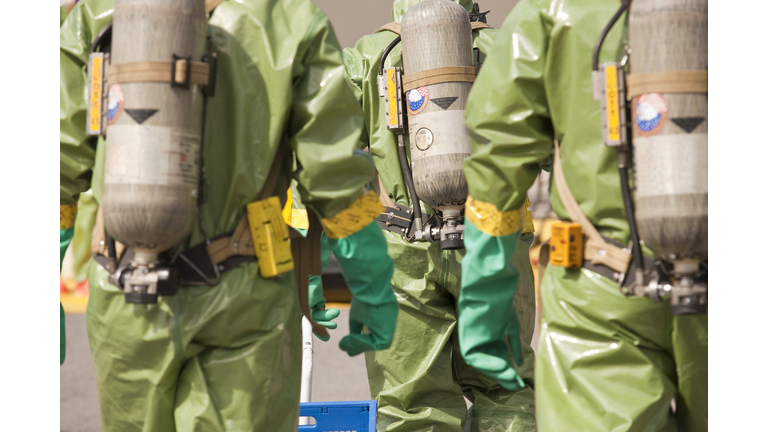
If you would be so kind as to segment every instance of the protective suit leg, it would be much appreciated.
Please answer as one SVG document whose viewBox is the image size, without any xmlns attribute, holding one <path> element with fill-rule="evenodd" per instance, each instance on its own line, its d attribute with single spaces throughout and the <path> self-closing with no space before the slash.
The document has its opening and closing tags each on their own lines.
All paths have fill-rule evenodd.
<svg viewBox="0 0 768 432">
<path fill-rule="evenodd" d="M 514 301 L 520 324 L 524 363 L 515 368 L 526 385 L 521 391 L 510 391 L 502 387 L 492 378 L 465 363 L 458 348 L 458 332 L 453 332 L 452 343 L 455 348 L 454 353 L 457 381 L 462 387 L 465 396 L 473 403 L 471 426 L 471 432 L 500 431 L 509 432 L 536 431 L 534 391 L 534 371 L 535 357 L 531 344 L 535 322 L 535 297 L 534 278 L 528 253 L 534 237 L 532 233 L 524 233 L 518 240 L 512 262 L 520 273 Z"/>
<path fill-rule="evenodd" d="M 468 366 L 462 361 L 458 344 L 456 305 L 460 291 L 461 253 L 454 251 L 442 252 L 438 243 L 408 243 L 399 235 L 384 230 L 389 252 L 396 265 L 392 282 L 399 304 L 399 313 L 392 346 L 386 350 L 366 353 L 366 362 L 372 398 L 378 399 L 377 431 L 461 431 L 467 419 L 467 410 L 463 395 L 474 401 L 472 431 L 535 431 L 533 406 L 534 402 L 532 385 L 534 357 L 529 345 L 533 330 L 534 309 L 533 277 L 527 254 L 532 236 L 525 236 L 518 249 L 522 268 L 522 278 L 531 283 L 520 283 L 515 300 L 525 332 L 524 341 L 526 360 L 520 371 L 529 384 L 523 390 L 515 392 L 504 389 L 491 378 Z"/>
<path fill-rule="evenodd" d="M 96 216 L 98 209 L 98 204 L 91 193 L 83 193 L 79 195 L 78 204 L 78 212 L 75 221 L 75 228 L 72 243 L 76 281 L 79 283 L 87 279 L 88 266 L 92 255 L 92 244 L 91 246 L 92 233 L 96 220 Z"/>
<path fill-rule="evenodd" d="M 541 298 L 543 309 L 542 324 L 536 368 L 538 424 L 542 431 L 592 431 L 599 430 L 622 431 L 678 431 L 678 419 L 698 418 L 696 428 L 688 426 L 685 430 L 706 431 L 707 404 L 706 387 L 707 362 L 706 349 L 706 317 L 686 317 L 682 320 L 671 316 L 669 302 L 656 303 L 646 298 L 626 297 L 620 293 L 615 282 L 584 269 L 568 269 L 549 265 L 541 283 Z M 679 416 L 672 413 L 669 403 L 678 390 L 683 401 Z"/>
<path fill-rule="evenodd" d="M 676 363 L 678 394 L 676 401 L 676 416 L 685 431 L 708 431 L 708 315 L 673 316 L 673 330 L 672 335 L 673 351 Z"/>
<path fill-rule="evenodd" d="M 123 292 L 106 282 L 107 272 L 93 261 L 90 267 L 91 294 L 87 311 L 89 340 L 97 377 L 104 431 L 294 431 L 297 423 L 300 381 L 301 342 L 300 314 L 292 276 L 263 280 L 255 263 L 240 266 L 224 274 L 217 287 L 180 287 L 176 296 L 161 297 L 156 305 L 125 304 Z"/>
</svg>

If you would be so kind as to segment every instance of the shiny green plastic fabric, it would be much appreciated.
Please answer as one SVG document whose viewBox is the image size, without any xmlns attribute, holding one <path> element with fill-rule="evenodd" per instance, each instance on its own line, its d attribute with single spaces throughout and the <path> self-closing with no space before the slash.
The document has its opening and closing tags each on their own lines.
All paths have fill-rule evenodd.
<svg viewBox="0 0 768 432">
<path fill-rule="evenodd" d="M 65 314 L 62 306 L 60 302 L 60 366 L 64 362 L 66 355 L 66 341 L 65 318 Z M 60 271 L 65 253 L 71 241 L 74 231 L 74 227 L 66 229 L 60 229 Z"/>
<path fill-rule="evenodd" d="M 472 198 L 496 205 L 500 211 L 519 209 L 542 164 L 550 163 L 554 137 L 560 142 L 563 171 L 576 201 L 602 235 L 627 245 L 629 232 L 622 201 L 615 150 L 602 145 L 600 103 L 592 99 L 591 63 L 593 47 L 601 31 L 618 9 L 619 2 L 604 0 L 522 0 L 507 18 L 469 96 L 466 119 L 474 154 L 464 164 Z M 584 269 L 565 269 L 550 265 L 544 274 L 541 288 L 542 322 L 536 371 L 537 423 L 544 431 L 647 431 L 666 430 L 707 431 L 707 316 L 671 318 L 668 302 L 655 304 L 649 299 L 621 296 L 616 283 Z M 600 61 L 618 61 L 623 57 L 627 34 L 625 14 L 609 33 L 601 53 Z M 561 219 L 568 218 L 554 185 L 549 191 L 554 210 Z M 676 394 L 677 414 L 670 415 L 670 400 Z"/>
<path fill-rule="evenodd" d="M 79 283 L 87 279 L 87 274 L 88 266 L 92 256 L 92 247 L 91 243 L 93 230 L 96 222 L 96 216 L 98 209 L 98 205 L 92 194 L 86 192 L 80 194 L 78 201 L 78 211 L 75 219 L 74 232 L 72 243 L 76 281 Z"/>
<path fill-rule="evenodd" d="M 534 431 L 534 398 L 532 385 L 518 392 L 505 390 L 493 379 L 466 365 L 461 358 L 458 346 L 456 303 L 459 297 L 462 251 L 441 251 L 439 243 L 409 243 L 401 236 L 384 230 L 389 254 L 396 264 L 392 281 L 399 305 L 398 320 L 392 345 L 388 350 L 366 353 L 366 362 L 372 398 L 378 401 L 377 429 L 381 431 L 411 431 L 416 430 L 461 431 L 468 419 L 464 396 L 474 403 L 472 431 Z M 377 84 L 379 61 L 384 50 L 395 38 L 397 34 L 386 31 L 362 37 L 354 47 L 344 50 L 344 60 L 348 79 L 365 114 L 365 130 L 361 145 L 368 146 L 385 189 L 395 203 L 412 206 L 399 164 L 396 135 L 386 130 L 384 119 L 384 99 L 379 97 Z M 522 378 L 532 381 L 534 357 L 529 345 L 533 332 L 535 310 L 533 276 L 530 264 L 522 267 L 516 300 L 524 338 L 525 364 L 521 369 Z M 481 63 L 492 45 L 496 29 L 473 30 L 474 47 L 479 48 Z M 405 11 L 418 0 L 395 0 L 393 4 L 392 21 L 400 22 Z M 396 45 L 385 62 L 386 67 L 402 66 L 400 59 L 401 45 Z M 520 261 L 528 262 L 527 252 L 530 242 L 517 248 Z M 460 5 L 471 11 L 472 1 L 461 0 Z M 422 205 L 424 214 L 432 214 L 433 210 Z M 404 146 L 410 152 L 407 133 Z"/>
<path fill-rule="evenodd" d="M 63 259 L 72 239 L 75 230 L 74 226 L 66 229 L 60 229 L 60 270 L 63 263 Z"/>
<path fill-rule="evenodd" d="M 365 227 L 351 235 L 340 239 L 328 239 L 328 244 L 338 261 L 346 283 L 353 295 L 349 317 L 350 334 L 342 338 L 339 346 L 352 357 L 365 351 L 387 349 L 391 344 L 398 312 L 397 302 L 390 283 L 393 271 L 393 263 L 387 252 L 387 244 L 376 222 L 373 221 Z M 364 334 L 363 327 L 367 330 Z"/>
<path fill-rule="evenodd" d="M 536 368 L 537 396 L 537 418 L 540 430 L 609 431 L 708 431 L 708 315 L 671 316 L 668 299 L 659 305 L 646 298 L 626 297 L 618 292 L 616 282 L 583 269 L 568 270 L 550 264 L 541 283 L 542 324 Z M 671 413 L 670 400 L 676 396 L 676 414 Z"/>
<path fill-rule="evenodd" d="M 301 351 L 300 312 L 292 273 L 269 279 L 261 279 L 256 262 L 245 264 L 225 273 L 215 287 L 179 287 L 176 296 L 160 297 L 157 305 L 127 305 L 121 292 L 107 282 L 107 272 L 92 261 L 89 270 L 90 297 L 86 317 L 100 398 L 104 431 L 155 431 L 294 430 L 298 421 Z M 362 116 L 344 79 L 340 48 L 327 17 L 308 0 L 226 1 L 220 4 L 209 18 L 208 34 L 218 57 L 216 96 L 208 101 L 204 158 L 211 191 L 204 211 L 205 228 L 211 237 L 232 231 L 264 184 L 280 142 L 285 136 L 302 169 L 292 174 L 288 156 L 276 192 L 283 201 L 291 177 L 297 181 L 302 203 L 321 217 L 330 217 L 353 204 L 374 173 L 370 156 L 355 150 L 362 127 Z M 60 78 L 61 204 L 76 203 L 78 194 L 92 187 L 96 203 L 101 201 L 105 144 L 100 138 L 94 152 L 85 135 L 85 96 L 86 60 L 93 37 L 111 21 L 113 0 L 80 0 L 61 27 Z M 183 247 L 194 245 L 204 240 L 197 223 Z"/>
<path fill-rule="evenodd" d="M 523 351 L 521 343 L 520 325 L 513 302 L 519 279 L 519 272 L 513 260 L 517 241 L 523 232 L 519 231 L 511 235 L 500 237 L 495 237 L 481 231 L 473 225 L 470 220 L 465 220 L 464 240 L 466 248 L 466 253 L 462 262 L 461 291 L 458 307 L 460 318 L 458 327 L 461 352 L 468 363 L 497 380 L 504 387 L 511 390 L 521 390 L 525 384 L 515 369 L 515 365 L 512 360 L 520 366 L 523 362 Z"/>
</svg>

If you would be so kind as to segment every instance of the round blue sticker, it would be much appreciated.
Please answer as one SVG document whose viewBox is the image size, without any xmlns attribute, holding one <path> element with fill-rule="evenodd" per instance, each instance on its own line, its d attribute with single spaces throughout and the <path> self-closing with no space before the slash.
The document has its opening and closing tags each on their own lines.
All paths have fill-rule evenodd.
<svg viewBox="0 0 768 432">
<path fill-rule="evenodd" d="M 412 115 L 416 115 L 422 111 L 426 107 L 429 97 L 429 95 L 426 87 L 420 87 L 413 90 L 408 91 L 407 101 L 409 113 Z"/>
</svg>

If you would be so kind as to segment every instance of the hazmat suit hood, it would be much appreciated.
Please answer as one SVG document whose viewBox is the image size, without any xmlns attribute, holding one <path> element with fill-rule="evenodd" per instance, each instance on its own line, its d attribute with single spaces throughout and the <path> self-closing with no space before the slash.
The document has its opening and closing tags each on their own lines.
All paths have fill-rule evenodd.
<svg viewBox="0 0 768 432">
<path fill-rule="evenodd" d="M 422 0 L 394 0 L 392 8 L 392 18 L 394 22 L 400 23 L 405 12 L 410 8 Z M 473 8 L 473 1 L 469 0 L 450 0 L 461 5 L 466 9 L 468 13 L 471 13 Z"/>
</svg>

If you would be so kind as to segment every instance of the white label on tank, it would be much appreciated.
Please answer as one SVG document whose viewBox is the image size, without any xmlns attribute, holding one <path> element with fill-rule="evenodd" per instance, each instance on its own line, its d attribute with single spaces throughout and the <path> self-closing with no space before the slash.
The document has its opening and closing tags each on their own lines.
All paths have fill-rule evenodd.
<svg viewBox="0 0 768 432">
<path fill-rule="evenodd" d="M 635 137 L 633 153 L 636 182 L 636 196 L 641 197 L 665 195 L 694 194 L 708 193 L 708 147 L 707 134 L 671 134 L 648 137 Z"/>
<path fill-rule="evenodd" d="M 195 135 L 176 130 L 173 134 L 173 142 L 176 148 L 169 151 L 169 157 L 170 161 L 167 174 L 170 177 L 175 177 L 182 183 L 197 187 L 200 167 L 200 139 Z"/>
<path fill-rule="evenodd" d="M 200 162 L 199 151 L 199 139 L 196 134 L 184 132 L 161 126 L 115 125 L 109 127 L 107 137 L 104 184 L 126 184 L 183 185 L 197 186 Z"/>
<path fill-rule="evenodd" d="M 409 117 L 409 138 L 411 143 L 418 143 L 418 138 L 417 134 L 419 130 L 426 128 L 430 130 L 432 134 L 432 144 L 426 151 L 422 151 L 417 155 L 413 148 L 411 153 L 413 160 L 423 156 L 458 153 L 467 154 L 471 152 L 467 130 L 464 124 L 464 110 L 447 110 L 438 112 L 422 113 L 417 117 Z M 418 118 L 418 121 L 414 122 L 414 118 Z"/>
</svg>

